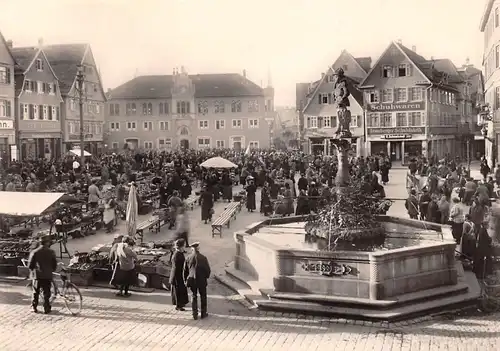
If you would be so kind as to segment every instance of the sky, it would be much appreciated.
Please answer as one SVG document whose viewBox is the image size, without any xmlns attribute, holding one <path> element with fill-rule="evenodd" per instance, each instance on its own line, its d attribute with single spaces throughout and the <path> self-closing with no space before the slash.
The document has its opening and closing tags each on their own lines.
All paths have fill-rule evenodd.
<svg viewBox="0 0 500 351">
<path fill-rule="evenodd" d="M 416 46 L 418 53 L 429 58 L 449 58 L 459 67 L 467 58 L 477 67 L 481 67 L 483 44 L 483 37 L 478 27 L 487 0 L 234 0 L 1 0 L 0 30 L 7 40 L 12 39 L 15 47 L 37 45 L 39 37 L 47 44 L 76 43 L 90 43 L 106 89 L 112 89 L 138 75 L 155 74 L 171 74 L 174 67 L 184 66 L 189 73 L 241 73 L 246 70 L 248 78 L 260 85 L 268 85 L 269 71 L 275 91 L 275 105 L 295 106 L 295 83 L 316 81 L 344 48 L 355 56 L 371 56 L 374 63 L 392 40 L 400 40 L 408 47 Z"/>
</svg>

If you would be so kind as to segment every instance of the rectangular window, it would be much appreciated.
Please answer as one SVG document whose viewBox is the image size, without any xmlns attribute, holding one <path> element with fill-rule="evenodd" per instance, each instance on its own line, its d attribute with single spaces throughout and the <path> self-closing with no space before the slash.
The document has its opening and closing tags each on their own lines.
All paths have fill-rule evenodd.
<svg viewBox="0 0 500 351">
<path fill-rule="evenodd" d="M 216 143 L 216 147 L 219 148 L 225 148 L 225 141 L 223 140 L 217 140 Z"/>
<path fill-rule="evenodd" d="M 31 88 L 32 87 L 31 82 L 30 80 L 25 80 L 24 83 L 24 89 L 26 92 L 30 92 L 32 91 Z"/>
<path fill-rule="evenodd" d="M 171 149 L 172 147 L 172 140 L 170 138 L 166 138 L 164 139 L 159 139 L 158 142 L 158 148 L 161 149 Z"/>
<path fill-rule="evenodd" d="M 10 77 L 11 79 L 10 72 L 10 68 L 2 66 L 0 66 L 0 83 L 5 84 L 10 84 Z"/>
<path fill-rule="evenodd" d="M 137 127 L 136 129 L 136 122 L 127 122 L 127 130 L 130 131 L 136 131 Z"/>
<path fill-rule="evenodd" d="M 498 44 L 495 48 L 495 67 L 498 68 L 500 67 L 500 47 Z"/>
<path fill-rule="evenodd" d="M 393 89 L 383 89 L 382 94 L 382 102 L 385 103 L 389 103 L 393 102 Z"/>
<path fill-rule="evenodd" d="M 112 142 L 112 149 L 118 149 L 119 147 L 119 143 L 117 142 Z"/>
<path fill-rule="evenodd" d="M 149 141 L 145 141 L 144 144 L 144 148 L 147 149 L 153 149 L 153 142 Z"/>
<path fill-rule="evenodd" d="M 232 128 L 235 129 L 241 129 L 242 127 L 242 120 L 240 119 L 233 119 L 232 122 Z"/>
<path fill-rule="evenodd" d="M 351 127 L 356 128 L 360 128 L 361 126 L 361 124 L 362 116 L 358 115 L 353 115 L 355 116 L 351 116 Z"/>
<path fill-rule="evenodd" d="M 320 93 L 319 96 L 319 103 L 322 104 L 330 104 L 331 97 L 330 97 L 331 95 L 327 93 Z"/>
<path fill-rule="evenodd" d="M 248 103 L 248 112 L 259 112 L 259 104 L 257 100 L 250 100 Z"/>
<path fill-rule="evenodd" d="M 11 117 L 11 101 L 7 100 L 0 100 L 0 117 Z"/>
<path fill-rule="evenodd" d="M 216 120 L 216 129 L 225 129 L 225 120 Z"/>
<path fill-rule="evenodd" d="M 225 113 L 225 105 L 224 101 L 215 101 L 214 108 L 215 106 L 214 112 L 217 113 Z"/>
<path fill-rule="evenodd" d="M 382 68 L 382 77 L 385 78 L 392 78 L 394 75 L 393 67 L 389 65 L 384 65 Z"/>
<path fill-rule="evenodd" d="M 368 116 L 368 127 L 379 127 L 379 114 L 377 113 L 370 113 Z"/>
<path fill-rule="evenodd" d="M 374 90 L 370 90 L 372 91 L 367 92 L 366 98 L 369 103 L 378 103 L 379 101 L 379 95 L 378 91 Z"/>
<path fill-rule="evenodd" d="M 162 131 L 168 131 L 169 129 L 169 122 L 167 121 L 160 121 L 159 124 L 159 129 Z"/>
<path fill-rule="evenodd" d="M 177 114 L 187 114 L 191 113 L 190 110 L 190 102 L 188 101 L 177 101 L 176 108 L 177 106 Z"/>
<path fill-rule="evenodd" d="M 400 64 L 398 67 L 398 77 L 403 77 L 410 76 L 410 65 L 406 64 Z"/>
<path fill-rule="evenodd" d="M 248 122 L 249 123 L 248 126 L 250 128 L 259 128 L 259 120 L 257 119 L 249 119 Z"/>
<path fill-rule="evenodd" d="M 55 95 L 56 91 L 56 87 L 55 83 L 49 83 L 48 86 L 48 93 L 51 95 Z"/>
<path fill-rule="evenodd" d="M 409 126 L 421 126 L 422 124 L 421 117 L 421 113 L 419 112 L 411 112 L 409 117 Z"/>
<path fill-rule="evenodd" d="M 109 105 L 109 110 L 110 116 L 119 116 L 120 113 L 119 108 L 119 104 L 113 104 L 113 103 Z"/>
<path fill-rule="evenodd" d="M 35 105 L 33 106 L 34 114 L 34 118 L 36 119 L 40 119 L 40 112 L 39 105 Z"/>
<path fill-rule="evenodd" d="M 208 129 L 209 127 L 209 121 L 207 120 L 199 120 L 198 123 L 199 121 L 198 126 L 199 124 L 199 129 Z"/>
<path fill-rule="evenodd" d="M 396 114 L 396 126 L 399 127 L 405 127 L 408 125 L 407 120 L 407 114 L 404 112 L 399 112 L 397 113 Z"/>
<path fill-rule="evenodd" d="M 110 131 L 119 131 L 120 129 L 120 123 L 118 122 L 110 122 Z"/>
<path fill-rule="evenodd" d="M 410 88 L 410 100 L 413 101 L 422 101 L 423 97 L 423 91 L 421 87 L 414 87 Z"/>
<path fill-rule="evenodd" d="M 147 121 L 145 122 L 143 122 L 143 129 L 146 131 L 153 131 L 153 122 Z"/>
<path fill-rule="evenodd" d="M 316 116 L 311 116 L 309 117 L 308 118 L 308 123 L 310 128 L 318 128 L 318 117 Z"/>
<path fill-rule="evenodd" d="M 21 110 L 23 114 L 22 117 L 22 119 L 26 119 L 25 120 L 29 119 L 29 105 L 27 104 L 25 104 L 21 106 Z"/>
<path fill-rule="evenodd" d="M 396 102 L 406 102 L 407 100 L 407 88 L 396 88 L 395 91 L 396 98 Z"/>
<path fill-rule="evenodd" d="M 380 127 L 392 127 L 392 113 L 382 113 L 381 116 L 380 123 Z"/>
<path fill-rule="evenodd" d="M 206 137 L 199 137 L 198 140 L 198 147 L 201 148 L 210 148 L 210 138 Z"/>
<path fill-rule="evenodd" d="M 332 117 L 330 116 L 321 117 L 323 118 L 323 127 L 326 128 L 331 128 L 331 123 Z"/>
<path fill-rule="evenodd" d="M 251 149 L 258 149 L 259 147 L 259 141 L 250 141 L 249 144 Z"/>
<path fill-rule="evenodd" d="M 37 71 L 43 71 L 44 66 L 43 63 L 42 59 L 37 59 L 36 62 L 36 67 Z"/>
<path fill-rule="evenodd" d="M 242 110 L 241 101 L 239 100 L 234 100 L 236 101 L 232 101 L 231 106 L 231 112 L 235 113 L 242 112 Z"/>
</svg>

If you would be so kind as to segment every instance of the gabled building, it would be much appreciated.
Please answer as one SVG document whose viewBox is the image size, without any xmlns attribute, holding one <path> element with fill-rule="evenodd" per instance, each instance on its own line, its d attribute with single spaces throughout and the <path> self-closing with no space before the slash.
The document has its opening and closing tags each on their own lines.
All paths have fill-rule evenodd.
<svg viewBox="0 0 500 351">
<path fill-rule="evenodd" d="M 109 92 L 106 113 L 106 122 L 109 135 L 107 142 L 112 148 L 151 149 L 170 150 L 176 148 L 186 149 L 223 148 L 231 148 L 243 151 L 249 144 L 251 148 L 266 148 L 270 146 L 271 126 L 274 120 L 274 91 L 273 87 L 262 88 L 246 78 L 246 74 L 190 74 L 183 68 L 170 75 L 140 76 L 129 81 Z"/>
<path fill-rule="evenodd" d="M 487 137 L 485 141 L 485 155 L 490 166 L 496 161 L 500 160 L 500 149 L 498 146 L 500 143 L 500 27 L 500 0 L 487 0 L 480 23 L 480 30 L 484 35 L 483 63 L 485 75 L 484 89 L 485 103 L 488 104 L 491 112 L 492 121 L 485 121 L 488 126 L 487 130 Z"/>
<path fill-rule="evenodd" d="M 99 71 L 93 53 L 89 44 L 44 45 L 43 49 L 59 80 L 63 100 L 61 107 L 64 152 L 80 146 L 80 128 L 79 95 L 77 80 L 78 66 L 83 70 L 84 80 L 82 92 L 83 99 L 84 137 L 84 143 L 83 148 L 92 154 L 97 154 L 103 149 L 105 104 L 106 99 Z"/>
<path fill-rule="evenodd" d="M 15 127 L 15 82 L 14 75 L 15 61 L 10 51 L 13 42 L 7 42 L 0 32 L 0 157 L 0 161 L 5 167 L 11 159 L 17 159 L 17 151 Z"/>
<path fill-rule="evenodd" d="M 353 153 L 357 155 L 362 154 L 364 140 L 363 113 L 363 97 L 357 86 L 366 75 L 371 63 L 371 58 L 355 58 L 344 49 L 341 54 L 326 73 L 322 73 L 320 80 L 312 83 L 297 83 L 296 88 L 296 96 L 299 113 L 301 136 L 305 145 L 304 151 L 311 153 L 317 153 L 321 152 L 326 155 L 330 155 L 335 151 L 331 149 L 330 139 L 334 137 L 338 126 L 337 113 L 337 108 L 332 99 L 334 79 L 334 73 L 337 68 L 342 68 L 348 80 L 348 87 L 351 94 L 349 98 L 352 118 L 350 127 L 353 137 L 358 137 L 353 147 Z"/>
<path fill-rule="evenodd" d="M 15 86 L 17 119 L 18 145 L 21 160 L 44 158 L 48 159 L 59 158 L 62 153 L 62 138 L 60 105 L 62 101 L 58 79 L 47 58 L 42 47 L 44 43 L 40 42 L 38 47 L 20 47 L 11 49 L 12 55 L 16 62 L 15 77 Z"/>
<path fill-rule="evenodd" d="M 416 48 L 409 49 L 400 42 L 391 42 L 359 86 L 364 92 L 367 127 L 367 142 L 368 154 L 376 154 L 383 153 L 390 156 L 394 161 L 408 162 L 411 157 L 420 155 L 442 158 L 447 154 L 456 155 L 465 155 L 463 143 L 457 135 L 470 135 L 472 116 L 465 116 L 461 106 L 468 98 L 467 84 L 451 61 L 447 59 L 437 60 L 424 58 L 416 52 Z"/>
</svg>

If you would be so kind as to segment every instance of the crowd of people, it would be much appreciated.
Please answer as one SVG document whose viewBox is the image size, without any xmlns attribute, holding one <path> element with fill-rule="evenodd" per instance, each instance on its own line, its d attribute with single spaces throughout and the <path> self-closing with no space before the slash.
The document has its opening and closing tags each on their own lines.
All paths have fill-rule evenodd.
<svg viewBox="0 0 500 351">
<path fill-rule="evenodd" d="M 126 202 L 126 188 L 135 182 L 139 172 L 152 174 L 151 185 L 157 189 L 160 207 L 169 209 L 169 228 L 174 230 L 175 250 L 172 260 L 173 268 L 171 279 L 173 302 L 180 311 L 188 303 L 187 290 L 191 288 L 192 296 L 201 296 L 201 317 L 206 316 L 206 282 L 188 285 L 187 280 L 193 269 L 193 258 L 184 258 L 185 249 L 193 246 L 193 255 L 199 257 L 199 243 L 189 244 L 189 218 L 183 202 L 195 191 L 199 197 L 202 223 L 210 223 L 214 214 L 214 204 L 218 201 L 233 201 L 235 186 L 242 185 L 240 195 L 246 198 L 246 207 L 249 212 L 260 210 L 264 216 L 285 216 L 317 213 L 334 195 L 335 178 L 339 169 L 336 158 L 287 151 L 255 150 L 250 153 L 218 149 L 210 150 L 109 154 L 90 159 L 82 167 L 75 156 L 53 161 L 44 160 L 25 162 L 16 162 L 1 170 L 2 191 L 54 191 L 64 187 L 68 192 L 86 194 L 90 208 L 104 202 L 105 223 L 110 233 L 115 222 L 113 215 L 118 204 Z M 460 253 L 474 262 L 474 271 L 479 275 L 485 275 L 491 256 L 491 239 L 489 235 L 492 200 L 495 195 L 495 182 L 500 185 L 500 166 L 492 178 L 485 160 L 480 168 L 484 178 L 478 182 L 470 178 L 467 167 L 449 156 L 440 161 L 421 158 L 411 159 L 407 180 L 408 197 L 405 203 L 409 218 L 450 225 Z M 385 199 L 385 187 L 390 181 L 391 159 L 384 155 L 350 158 L 349 175 L 362 183 L 363 191 L 370 195 Z M 132 238 L 115 239 L 112 259 L 121 274 L 114 283 L 120 288 L 118 296 L 127 296 L 136 276 L 126 272 L 134 272 L 134 257 L 129 248 L 134 245 Z M 207 169 L 201 166 L 204 161 L 219 155 L 238 166 L 233 169 Z M 207 260 L 207 267 L 199 275 L 209 277 L 210 271 Z M 260 209 L 257 208 L 256 195 L 260 189 Z M 193 311 L 198 308 L 193 299 Z"/>
<path fill-rule="evenodd" d="M 477 181 L 471 177 L 468 168 L 460 162 L 459 158 L 447 158 L 430 163 L 425 159 L 413 159 L 410 163 L 406 182 L 409 195 L 405 203 L 410 218 L 436 223 L 451 225 L 453 237 L 456 241 L 459 251 L 463 257 L 473 262 L 473 269 L 478 277 L 482 277 L 491 272 L 492 238 L 496 236 L 495 231 L 500 228 L 496 223 L 498 215 L 494 210 L 495 198 L 497 198 L 496 187 L 500 186 L 500 166 L 496 168 L 495 175 L 496 181 L 489 175 L 491 171 L 485 159 L 481 161 L 480 169 L 483 179 Z"/>
</svg>

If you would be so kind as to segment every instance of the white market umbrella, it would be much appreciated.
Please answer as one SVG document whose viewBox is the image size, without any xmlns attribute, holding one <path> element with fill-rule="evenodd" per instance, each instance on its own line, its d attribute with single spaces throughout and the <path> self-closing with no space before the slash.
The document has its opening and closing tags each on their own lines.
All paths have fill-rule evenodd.
<svg viewBox="0 0 500 351">
<path fill-rule="evenodd" d="M 209 159 L 208 159 L 201 164 L 202 167 L 207 168 L 237 168 L 237 165 L 230 161 L 221 157 L 214 157 Z"/>
<path fill-rule="evenodd" d="M 130 187 L 127 205 L 126 216 L 126 221 L 127 235 L 131 237 L 135 237 L 136 233 L 137 223 L 138 212 L 137 193 L 137 188 L 133 183 Z"/>
<path fill-rule="evenodd" d="M 79 149 L 71 149 L 73 150 L 68 151 L 72 154 L 77 156 L 81 156 L 81 150 Z M 91 154 L 85 150 L 83 150 L 85 158 L 86 157 L 92 156 L 91 155 Z"/>
</svg>

